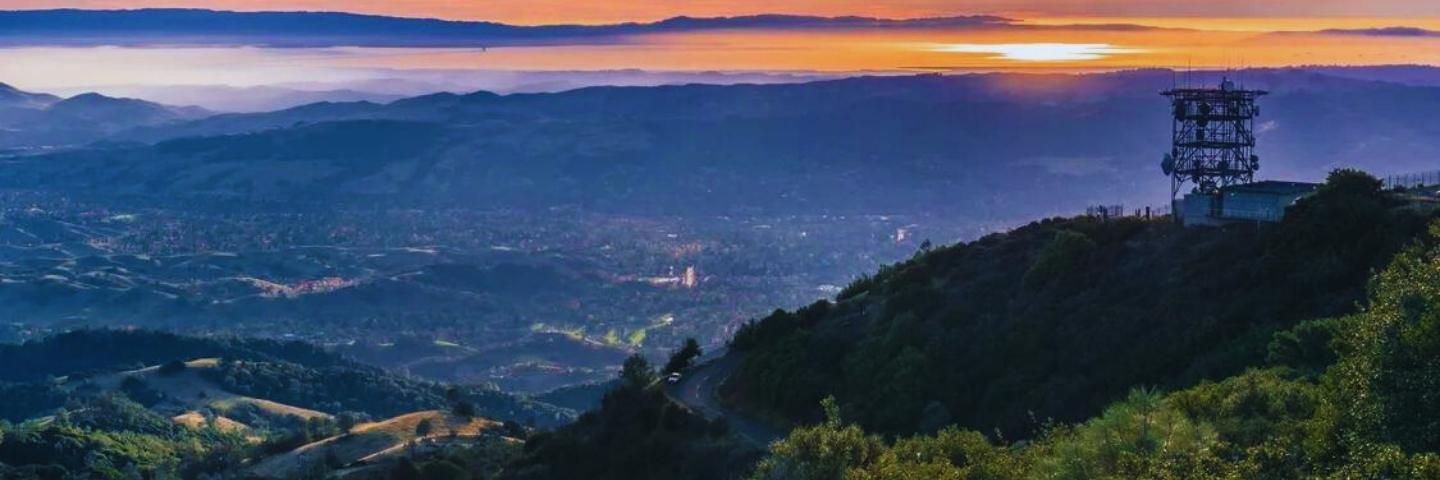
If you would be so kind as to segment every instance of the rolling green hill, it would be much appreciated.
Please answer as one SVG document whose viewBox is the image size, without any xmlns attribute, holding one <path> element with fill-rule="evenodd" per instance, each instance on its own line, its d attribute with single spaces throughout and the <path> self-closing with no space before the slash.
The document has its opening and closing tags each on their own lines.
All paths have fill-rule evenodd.
<svg viewBox="0 0 1440 480">
<path fill-rule="evenodd" d="M 92 387 L 115 383 L 114 374 L 199 358 L 220 358 L 195 373 L 208 385 L 199 391 L 223 391 L 231 395 L 261 399 L 326 413 L 359 412 L 376 417 L 385 417 L 450 405 L 450 386 L 396 375 L 374 367 L 361 365 L 307 343 L 229 338 L 201 338 L 146 331 L 85 330 L 66 333 L 19 345 L 0 345 L 0 396 L 8 400 L 0 404 L 0 419 L 20 421 L 50 414 Z M 552 426 L 570 421 L 571 412 L 483 387 L 459 387 L 456 392 L 463 399 L 474 404 L 478 413 L 491 418 Z"/>
</svg>

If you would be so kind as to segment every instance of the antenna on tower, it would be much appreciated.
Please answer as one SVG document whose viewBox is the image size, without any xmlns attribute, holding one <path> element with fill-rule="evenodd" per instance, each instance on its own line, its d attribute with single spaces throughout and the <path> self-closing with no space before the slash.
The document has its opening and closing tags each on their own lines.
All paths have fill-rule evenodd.
<svg viewBox="0 0 1440 480">
<path fill-rule="evenodd" d="M 1256 100 L 1269 92 L 1238 88 L 1228 77 L 1223 77 L 1218 88 L 1182 88 L 1161 92 L 1172 102 L 1172 150 L 1164 155 L 1161 166 L 1164 173 L 1172 178 L 1172 200 L 1177 197 L 1184 186 L 1192 184 L 1194 193 L 1216 194 L 1224 187 L 1253 182 L 1255 173 L 1259 168 L 1259 157 L 1255 153 L 1254 119 L 1260 114 Z"/>
</svg>

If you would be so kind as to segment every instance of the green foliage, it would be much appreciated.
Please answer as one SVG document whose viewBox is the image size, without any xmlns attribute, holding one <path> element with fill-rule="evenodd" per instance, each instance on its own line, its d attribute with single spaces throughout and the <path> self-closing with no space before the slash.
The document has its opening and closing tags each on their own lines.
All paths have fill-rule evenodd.
<svg viewBox="0 0 1440 480">
<path fill-rule="evenodd" d="M 1173 390 L 1234 375 L 1267 363 L 1292 367 L 1299 374 L 1318 376 L 1336 359 L 1328 345 L 1337 321 L 1300 322 L 1351 315 L 1365 298 L 1368 277 L 1423 233 L 1428 219 L 1381 193 L 1372 178 L 1356 172 L 1337 172 L 1318 194 L 1297 204 L 1282 224 L 1214 229 L 1186 229 L 1170 223 L 1127 219 L 1105 222 L 1084 218 L 1047 220 L 965 244 L 937 248 L 858 280 L 834 303 L 822 302 L 794 312 L 779 311 L 742 327 L 731 342 L 732 351 L 746 355 L 742 366 L 720 392 L 731 402 L 778 423 L 799 424 L 820 420 L 819 400 L 834 395 L 849 418 L 872 432 L 897 436 L 935 432 L 949 423 L 1018 440 L 1031 437 L 1048 419 L 1071 424 L 1094 416 L 1138 384 Z"/>
<path fill-rule="evenodd" d="M 1216 454 L 1221 443 L 1217 432 L 1207 424 L 1193 421 L 1182 413 L 1166 405 L 1162 396 L 1154 391 L 1135 390 L 1127 399 L 1108 408 L 1102 416 L 1076 427 L 1057 430 L 1043 444 L 1044 452 L 1035 466 L 1040 477 L 1055 479 L 1117 479 L 1140 478 L 1162 479 L 1217 478 L 1224 476 L 1224 466 Z"/>
<path fill-rule="evenodd" d="M 772 445 L 768 456 L 760 462 L 752 479 L 759 480 L 826 480 L 844 478 L 847 471 L 852 468 L 869 465 L 877 460 L 885 449 L 884 443 L 877 437 L 868 435 L 855 425 L 843 423 L 839 417 L 839 408 L 833 398 L 828 398 L 823 402 L 827 417 L 826 421 L 818 425 L 796 429 L 784 440 Z"/>
<path fill-rule="evenodd" d="M 1088 259 L 1098 247 L 1096 243 L 1083 233 L 1069 230 L 1058 230 L 1053 239 L 1040 250 L 1030 268 L 1025 273 L 1023 282 L 1028 286 L 1034 288 L 1054 280 L 1063 278 L 1079 269 L 1080 263 Z"/>
<path fill-rule="evenodd" d="M 980 433 L 952 428 L 947 428 L 930 437 L 920 436 L 903 439 L 887 450 L 874 463 L 849 470 L 845 478 L 856 480 L 889 480 L 896 479 L 911 480 L 936 479 L 1003 480 L 1024 478 L 1028 467 L 1022 457 L 1009 449 L 994 445 Z"/>
<path fill-rule="evenodd" d="M 167 419 L 121 397 L 100 397 L 74 405 L 74 410 L 63 410 L 50 421 L 37 422 L 6 430 L 0 443 L 0 464 L 15 466 L 31 472 L 63 470 L 70 472 L 83 472 L 87 478 L 124 478 L 191 475 L 224 471 L 238 466 L 238 458 L 228 453 L 245 448 L 245 438 L 208 429 L 193 431 L 176 426 Z"/>
<path fill-rule="evenodd" d="M 317 346 L 301 342 L 285 342 L 257 339 L 187 337 L 175 334 L 149 331 L 95 330 L 77 330 L 18 345 L 0 344 L 0 381 L 31 382 L 59 376 L 120 371 L 134 368 L 136 364 L 155 365 L 180 359 L 192 359 L 206 357 L 220 357 L 238 360 L 284 361 L 320 367 L 354 364 Z"/>
<path fill-rule="evenodd" d="M 836 421 L 839 409 L 832 400 L 823 405 L 829 420 L 815 426 L 798 428 L 772 448 L 757 470 L 757 478 L 929 479 L 1190 479 L 1194 478 L 1273 479 L 1440 479 L 1440 407 L 1434 399 L 1440 383 L 1440 225 L 1436 223 L 1432 235 L 1402 253 L 1372 282 L 1368 305 L 1361 313 L 1337 319 L 1306 322 L 1272 336 L 1269 359 L 1282 366 L 1251 370 L 1217 382 L 1205 382 L 1167 395 L 1148 389 L 1135 390 L 1094 418 L 1078 424 L 1051 426 L 1031 441 L 1009 446 L 993 446 L 982 434 L 948 428 L 933 436 L 909 437 L 888 445 L 857 427 Z"/>
<path fill-rule="evenodd" d="M 1378 197 L 1383 187 L 1383 181 L 1363 171 L 1352 169 L 1337 169 L 1329 173 L 1326 181 L 1322 186 L 1321 192 L 1328 195 L 1342 195 L 1347 197 L 1364 198 Z"/>
<path fill-rule="evenodd" d="M 1415 245 L 1374 280 L 1370 304 L 1363 313 L 1346 319 L 1337 340 L 1343 358 L 1332 371 L 1327 386 L 1335 391 L 1340 425 L 1357 430 L 1361 436 L 1356 441 L 1393 443 L 1406 453 L 1433 452 L 1440 450 L 1440 403 L 1435 395 L 1440 391 L 1440 249 L 1432 245 Z M 1440 223 L 1432 227 L 1432 235 L 1440 239 Z"/>
<path fill-rule="evenodd" d="M 656 373 L 646 358 L 641 354 L 634 354 L 627 358 L 623 364 L 620 377 L 626 385 L 632 388 L 642 389 L 647 388 L 656 381 L 657 377 Z"/>
<path fill-rule="evenodd" d="M 1268 347 L 1267 363 L 1286 366 L 1317 376 L 1339 359 L 1331 344 L 1341 324 L 1341 320 L 1333 318 L 1307 321 L 1301 323 L 1291 329 L 1275 333 Z"/>
<path fill-rule="evenodd" d="M 507 467 L 501 478 L 520 480 L 559 479 L 629 480 L 668 479 L 727 480 L 739 477 L 754 460 L 754 453 L 737 443 L 711 423 L 674 403 L 661 390 L 627 381 L 606 393 L 599 409 L 585 414 L 576 422 L 552 432 L 535 434 L 526 442 L 523 455 Z"/>
<path fill-rule="evenodd" d="M 475 386 L 455 387 L 398 376 L 376 368 L 355 366 L 336 366 L 317 368 L 287 362 L 223 361 L 219 368 L 203 370 L 201 374 L 231 392 L 327 412 L 351 411 L 365 413 L 377 418 L 390 417 L 420 410 L 441 409 L 459 409 L 461 404 L 469 404 L 470 415 L 481 414 L 498 420 L 521 419 L 545 425 L 554 425 L 565 419 L 564 413 L 542 405 L 518 399 L 500 392 Z"/>
</svg>

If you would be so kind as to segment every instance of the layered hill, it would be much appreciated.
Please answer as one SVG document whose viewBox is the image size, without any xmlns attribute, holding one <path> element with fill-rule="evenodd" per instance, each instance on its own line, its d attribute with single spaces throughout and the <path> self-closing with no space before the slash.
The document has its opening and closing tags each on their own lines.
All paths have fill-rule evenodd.
<svg viewBox="0 0 1440 480">
<path fill-rule="evenodd" d="M 898 20 L 862 17 L 825 17 L 782 15 L 760 15 L 714 18 L 677 17 L 656 22 L 601 25 L 549 25 L 527 26 L 488 22 L 389 17 L 332 12 L 242 12 L 193 9 L 78 10 L 74 9 L 0 11 L 0 45 L 109 45 L 142 46 L 157 44 L 214 46 L 251 45 L 278 47 L 324 47 L 347 46 L 382 47 L 480 47 L 619 42 L 627 35 L 731 29 L 945 28 L 979 27 L 1009 23 L 1007 19 L 985 16 L 929 18 Z"/>
<path fill-rule="evenodd" d="M 306 418 L 356 412 L 379 418 L 448 406 L 462 400 L 473 405 L 476 413 L 490 418 L 552 425 L 569 421 L 571 412 L 483 387 L 454 387 L 412 379 L 362 365 L 305 343 L 231 339 L 206 339 L 143 331 L 73 331 L 20 345 L 0 345 L 0 395 L 8 400 L 0 408 L 0 417 L 16 422 L 51 414 L 79 396 L 119 391 L 171 417 L 198 410 L 210 410 L 247 424 L 243 418 L 267 412 Z"/>
<path fill-rule="evenodd" d="M 0 82 L 0 139 L 0 149 L 14 149 L 25 150 L 74 146 L 107 139 L 118 133 L 142 127 L 150 127 L 197 119 L 209 115 L 207 111 L 193 107 L 174 107 L 138 99 L 110 97 L 94 93 L 87 93 L 63 99 L 52 95 L 26 92 Z"/>
<path fill-rule="evenodd" d="M 1079 210 L 1091 202 L 1143 204 L 1166 193 L 1155 164 L 1170 133 L 1167 109 L 1156 93 L 1174 85 L 1172 71 L 1139 71 L 1090 75 L 974 75 L 859 78 L 792 85 L 675 86 L 646 88 L 601 87 L 551 94 L 438 94 L 388 103 L 327 103 L 268 113 L 220 115 L 193 122 L 138 129 L 112 135 L 114 141 L 156 142 L 147 146 L 113 146 L 18 159 L 0 174 L 0 188 L 49 188 L 67 192 L 264 199 L 291 202 L 331 202 L 378 198 L 429 205 L 484 205 L 494 207 L 578 206 L 592 210 L 673 214 L 839 212 L 932 212 L 968 219 L 1014 221 Z M 1440 101 L 1440 89 L 1323 75 L 1300 70 L 1250 71 L 1246 86 L 1271 89 L 1259 128 L 1263 173 L 1279 177 L 1314 178 L 1341 164 L 1387 172 L 1421 170 L 1435 153 L 1434 134 L 1440 127 L 1427 108 Z"/>
</svg>

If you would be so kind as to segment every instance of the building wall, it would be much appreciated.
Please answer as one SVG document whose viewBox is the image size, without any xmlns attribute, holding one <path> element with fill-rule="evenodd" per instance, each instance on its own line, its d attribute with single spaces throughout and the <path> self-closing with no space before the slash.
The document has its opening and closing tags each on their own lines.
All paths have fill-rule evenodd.
<svg viewBox="0 0 1440 480">
<path fill-rule="evenodd" d="M 1225 224 L 1222 220 L 1211 215 L 1212 211 L 1213 196 L 1202 194 L 1191 193 L 1186 195 L 1178 201 L 1173 211 L 1177 212 L 1182 223 L 1187 226 L 1215 226 Z"/>
<path fill-rule="evenodd" d="M 1287 208 L 1300 199 L 1312 194 L 1308 192 L 1298 193 L 1225 192 L 1221 209 L 1218 216 L 1213 215 L 1213 195 L 1189 194 L 1179 201 L 1177 211 L 1183 224 L 1189 226 L 1218 225 L 1238 221 L 1278 222 L 1283 219 Z"/>
</svg>

